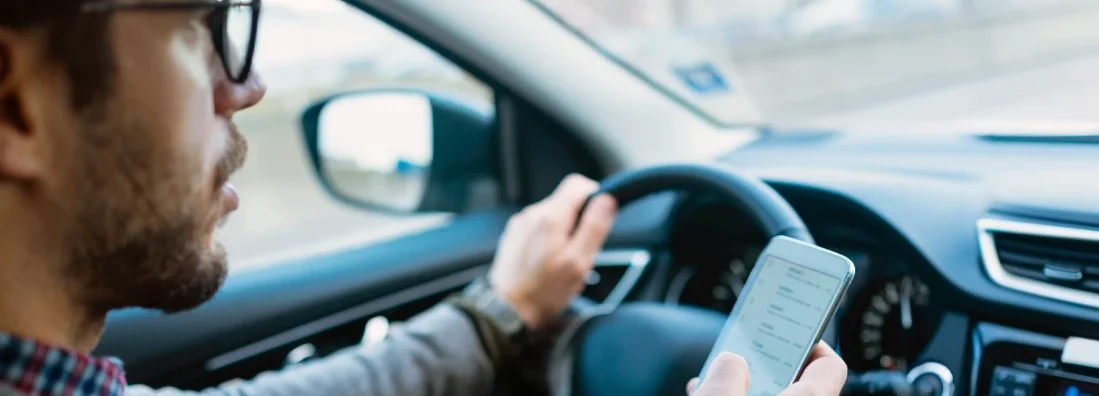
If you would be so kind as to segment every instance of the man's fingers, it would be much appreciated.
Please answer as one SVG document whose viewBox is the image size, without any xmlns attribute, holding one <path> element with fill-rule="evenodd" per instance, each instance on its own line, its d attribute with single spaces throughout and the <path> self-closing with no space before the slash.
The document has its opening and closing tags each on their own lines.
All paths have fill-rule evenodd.
<svg viewBox="0 0 1099 396">
<path fill-rule="evenodd" d="M 699 382 L 699 378 L 693 378 L 688 382 L 687 387 L 687 395 L 691 395 L 697 387 Z"/>
<path fill-rule="evenodd" d="M 617 210 L 617 204 L 611 196 L 604 194 L 600 194 L 591 200 L 581 217 L 579 225 L 566 250 L 566 254 L 585 260 L 590 257 L 594 258 L 602 248 L 612 227 Z"/>
<path fill-rule="evenodd" d="M 781 395 L 786 396 L 811 395 L 839 395 L 845 382 L 848 371 L 846 364 L 826 343 L 820 341 L 814 349 L 810 363 L 806 367 L 797 383 L 786 389 Z"/>
<path fill-rule="evenodd" d="M 830 357 L 841 358 L 827 343 L 823 341 L 819 341 L 814 347 L 810 359 L 812 361 L 821 358 Z"/>
<path fill-rule="evenodd" d="M 598 183 L 580 174 L 572 173 L 563 178 L 562 180 L 551 194 L 553 196 L 564 193 L 568 193 L 571 189 L 581 188 L 592 189 L 593 191 L 598 188 Z"/>
<path fill-rule="evenodd" d="M 558 216 L 559 224 L 569 227 L 571 232 L 571 227 L 575 226 L 580 209 L 591 194 L 595 193 L 599 188 L 599 183 L 578 174 L 569 174 L 562 181 L 545 201 L 546 204 L 555 208 L 552 211 L 555 216 Z"/>
<path fill-rule="evenodd" d="M 693 396 L 742 396 L 746 394 L 750 381 L 747 363 L 743 357 L 728 352 L 724 352 L 715 357 L 705 375 L 703 380 L 692 393 Z"/>
<path fill-rule="evenodd" d="M 575 204 L 578 212 L 580 206 L 588 197 L 599 189 L 599 183 L 595 181 L 578 174 L 570 174 L 563 179 L 547 199 L 554 202 Z"/>
<path fill-rule="evenodd" d="M 779 396 L 835 396 L 839 395 L 847 376 L 847 367 L 841 358 L 826 343 L 820 342 L 813 350 L 811 361 L 802 374 L 800 380 L 783 391 Z M 745 394 L 750 383 L 747 364 L 742 357 L 728 353 L 723 353 L 714 360 L 705 376 L 705 380 L 700 386 L 695 378 L 687 386 L 688 394 L 694 396 L 740 396 Z"/>
</svg>

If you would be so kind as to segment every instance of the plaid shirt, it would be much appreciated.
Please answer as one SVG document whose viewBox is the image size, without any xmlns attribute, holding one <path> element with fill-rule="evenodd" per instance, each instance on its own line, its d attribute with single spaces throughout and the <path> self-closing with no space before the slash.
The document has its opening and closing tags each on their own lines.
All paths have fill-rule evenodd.
<svg viewBox="0 0 1099 396">
<path fill-rule="evenodd" d="M 49 395 L 78 396 L 121 396 L 125 391 L 126 384 L 121 360 L 113 358 L 96 358 L 61 348 L 50 346 L 31 340 L 0 333 L 0 395 L 7 388 L 28 396 Z"/>
</svg>

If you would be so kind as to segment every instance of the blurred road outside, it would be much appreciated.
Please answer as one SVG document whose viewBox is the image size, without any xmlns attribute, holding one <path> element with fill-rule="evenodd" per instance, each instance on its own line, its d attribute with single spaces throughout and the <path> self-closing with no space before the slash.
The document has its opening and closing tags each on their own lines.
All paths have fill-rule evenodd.
<svg viewBox="0 0 1099 396">
<path fill-rule="evenodd" d="M 742 122 L 735 95 L 707 94 L 684 83 L 678 69 L 711 66 L 721 70 L 732 90 L 748 91 L 767 122 L 810 119 L 845 112 L 982 79 L 1065 62 L 1099 52 L 1099 3 L 1092 0 L 652 0 L 641 2 L 626 0 L 537 0 L 609 52 L 660 85 L 719 120 L 731 124 Z"/>
</svg>

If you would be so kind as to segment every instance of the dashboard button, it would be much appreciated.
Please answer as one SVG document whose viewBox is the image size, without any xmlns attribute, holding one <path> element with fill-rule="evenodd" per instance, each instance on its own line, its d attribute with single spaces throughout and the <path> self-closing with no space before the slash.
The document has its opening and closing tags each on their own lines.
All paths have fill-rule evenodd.
<svg viewBox="0 0 1099 396">
<path fill-rule="evenodd" d="M 1030 396 L 1036 377 L 1035 373 L 1008 367 L 999 366 L 995 368 L 992 377 L 992 387 L 991 394 L 994 396 Z"/>
</svg>

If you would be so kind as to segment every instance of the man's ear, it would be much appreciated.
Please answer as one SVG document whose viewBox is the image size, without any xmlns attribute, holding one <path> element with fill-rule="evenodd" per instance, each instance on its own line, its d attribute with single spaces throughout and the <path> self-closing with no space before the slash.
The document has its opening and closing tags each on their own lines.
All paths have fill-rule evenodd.
<svg viewBox="0 0 1099 396">
<path fill-rule="evenodd" d="M 26 79 L 33 75 L 28 69 L 33 63 L 31 58 L 35 55 L 29 50 L 33 47 L 28 44 L 26 35 L 0 27 L 0 181 L 7 179 L 23 180 L 34 177 L 40 169 L 41 162 L 40 153 L 35 146 L 36 140 L 40 140 L 33 129 L 26 110 L 26 90 L 28 86 Z"/>
</svg>

